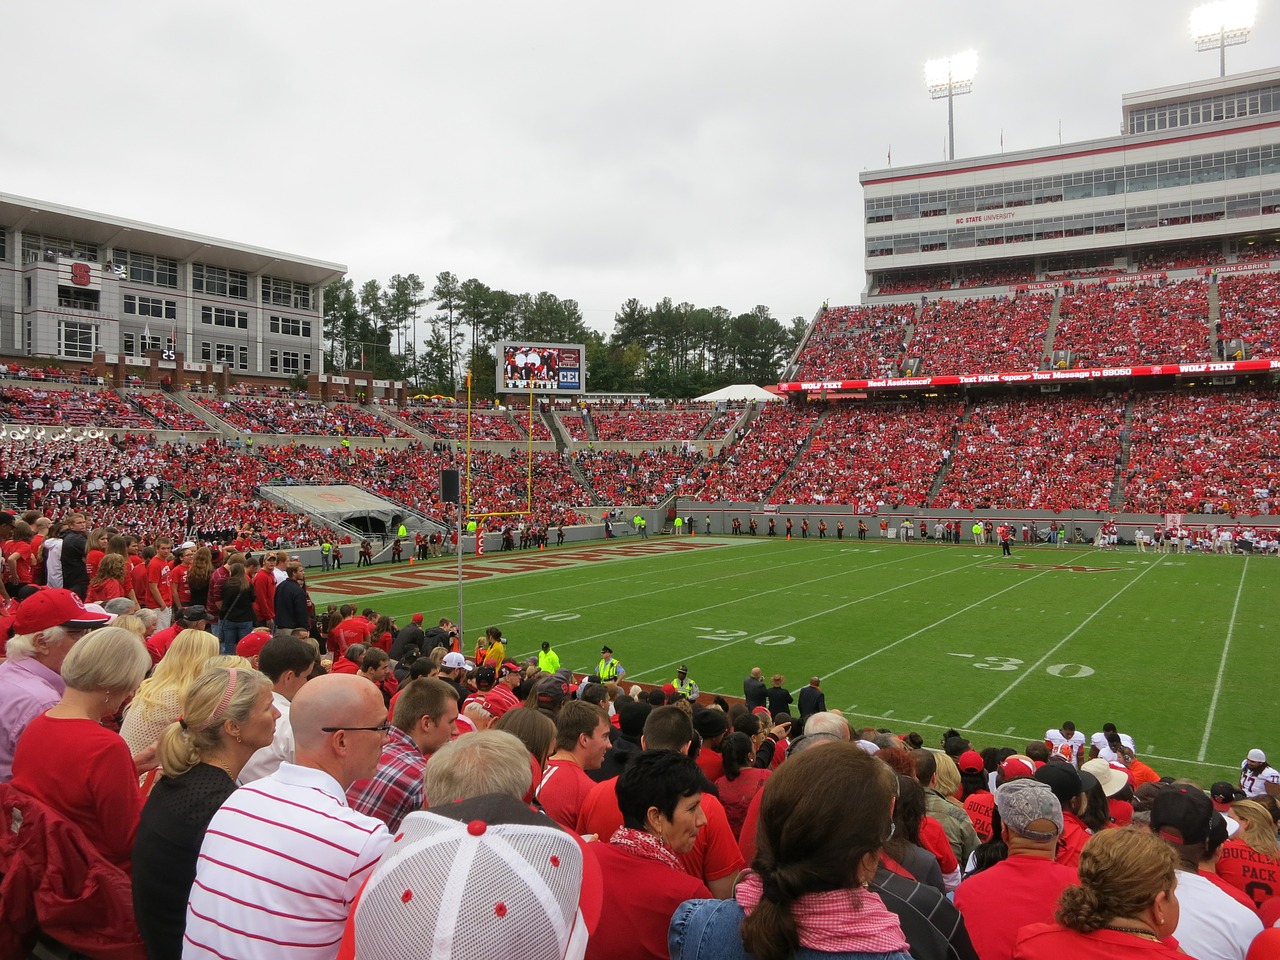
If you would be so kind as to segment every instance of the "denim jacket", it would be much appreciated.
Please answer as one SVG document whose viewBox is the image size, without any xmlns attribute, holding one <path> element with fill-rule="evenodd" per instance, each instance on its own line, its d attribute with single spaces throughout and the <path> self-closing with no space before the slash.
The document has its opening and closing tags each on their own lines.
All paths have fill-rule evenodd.
<svg viewBox="0 0 1280 960">
<path fill-rule="evenodd" d="M 689 900 L 680 905 L 673 917 L 668 931 L 668 942 L 671 960 L 751 960 L 752 955 L 746 952 L 739 931 L 744 915 L 742 907 L 733 899 L 725 900 Z M 829 953 L 801 947 L 794 955 L 795 960 L 911 960 L 910 955 L 904 952 L 880 953 L 852 952 Z"/>
</svg>

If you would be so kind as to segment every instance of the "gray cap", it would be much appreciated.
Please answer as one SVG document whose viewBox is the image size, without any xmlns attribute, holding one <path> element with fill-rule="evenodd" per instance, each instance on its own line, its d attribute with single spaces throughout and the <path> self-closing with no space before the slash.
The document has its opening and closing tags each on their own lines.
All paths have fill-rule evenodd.
<svg viewBox="0 0 1280 960">
<path fill-rule="evenodd" d="M 1063 818 L 1061 806 L 1053 792 L 1045 783 L 1029 778 L 1022 778 L 999 785 L 994 799 L 1002 822 L 1012 833 L 1030 840 L 1044 842 L 1054 840 L 1063 831 Z M 1030 829 L 1030 824 L 1038 820 L 1051 821 L 1056 829 L 1052 832 Z"/>
</svg>

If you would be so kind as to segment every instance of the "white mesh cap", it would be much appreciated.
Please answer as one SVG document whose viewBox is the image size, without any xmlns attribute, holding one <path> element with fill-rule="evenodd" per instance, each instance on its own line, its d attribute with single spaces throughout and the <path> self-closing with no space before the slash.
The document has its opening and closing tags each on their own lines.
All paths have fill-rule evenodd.
<svg viewBox="0 0 1280 960">
<path fill-rule="evenodd" d="M 355 957 L 359 960 L 403 960 L 462 958 L 469 960 L 560 960 L 582 957 L 588 934 L 578 909 L 583 877 L 583 853 L 573 838 L 556 827 L 454 820 L 424 811 L 410 813 L 362 892 L 353 915 Z"/>
</svg>

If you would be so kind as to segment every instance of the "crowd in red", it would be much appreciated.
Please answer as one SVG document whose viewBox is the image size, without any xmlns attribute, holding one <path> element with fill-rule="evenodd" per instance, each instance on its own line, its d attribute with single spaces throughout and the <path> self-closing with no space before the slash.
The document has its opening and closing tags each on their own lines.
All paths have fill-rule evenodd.
<svg viewBox="0 0 1280 960">
<path fill-rule="evenodd" d="M 1033 264 L 1028 263 L 1021 268 L 1010 268 L 1002 260 L 985 266 L 972 268 L 959 280 L 958 287 L 964 289 L 987 286 L 1006 286 L 1032 282 L 1037 278 Z"/>
<path fill-rule="evenodd" d="M 1120 433 L 1124 423 L 1125 400 L 1118 398 L 1004 398 L 983 399 L 975 405 L 966 419 L 958 425 L 956 454 L 932 506 L 968 510 L 981 508 L 1082 509 L 1107 510 L 1120 448 Z"/>
<path fill-rule="evenodd" d="M 166 429 L 180 431 L 208 431 L 212 429 L 210 425 L 199 417 L 180 406 L 164 393 L 154 392 L 132 392 L 125 395 L 127 399 L 140 407 L 162 427 Z"/>
<path fill-rule="evenodd" d="M 726 446 L 718 457 L 701 465 L 680 485 L 679 496 L 709 500 L 761 501 L 788 468 L 810 435 L 818 416 L 815 409 L 776 402 L 767 405 L 751 422 L 742 438 L 731 446 Z"/>
<path fill-rule="evenodd" d="M 397 412 L 397 416 L 407 424 L 432 436 L 448 439 L 466 439 L 469 430 L 472 439 L 526 443 L 529 439 L 529 420 L 527 411 L 517 411 L 511 414 L 504 412 L 471 412 L 469 427 L 467 411 L 462 408 L 415 407 L 411 406 Z M 541 416 L 535 413 L 532 422 L 532 440 L 537 441 L 551 441 L 552 437 Z"/>
<path fill-rule="evenodd" d="M 907 329 L 914 321 L 917 308 L 911 305 L 894 304 L 869 306 L 843 306 L 827 309 L 819 316 L 798 360 L 795 378 L 802 380 L 820 380 L 852 376 L 881 377 L 896 376 L 903 358 Z"/>
<path fill-rule="evenodd" d="M 1280 346 L 1280 273 L 1258 273 L 1221 276 L 1218 280 L 1218 292 L 1220 304 L 1221 337 L 1224 341 L 1239 338 L 1249 343 L 1254 356 L 1275 357 Z"/>
<path fill-rule="evenodd" d="M 1280 393 L 1273 387 L 1219 393 L 1206 392 L 1144 395 L 1136 398 L 1130 434 L 1131 444 L 1126 476 L 1124 510 L 1142 512 L 1217 512 L 1231 514 L 1273 513 L 1277 486 L 1280 482 L 1280 428 L 1274 413 Z"/>
<path fill-rule="evenodd" d="M 151 418 L 125 401 L 120 395 L 111 390 L 93 391 L 59 390 L 6 385 L 0 388 L 0 422 L 18 424 L 54 424 L 64 426 L 139 429 L 154 429 L 157 425 Z"/>
<path fill-rule="evenodd" d="M 599 500 L 607 504 L 656 505 L 672 493 L 687 476 L 698 467 L 703 458 L 696 448 L 685 450 L 649 450 L 638 456 L 615 450 L 578 450 L 574 460 Z"/>
<path fill-rule="evenodd" d="M 241 393 L 234 401 L 195 397 L 197 402 L 239 430 L 282 435 L 351 436 L 406 438 L 410 435 L 382 417 L 351 404 L 328 406 L 318 402 Z"/>
<path fill-rule="evenodd" d="M 907 350 L 908 356 L 921 358 L 923 375 L 956 374 L 984 370 L 1019 371 L 1037 369 L 1041 366 L 1053 297 L 1049 295 L 1025 295 L 1014 298 L 1001 297 L 987 300 L 936 300 L 923 307 Z"/>
<path fill-rule="evenodd" d="M 1157 364 L 1204 360 L 1209 359 L 1208 284 L 1203 278 L 1129 287 L 1112 290 L 1102 286 L 1085 288 L 1063 295 L 1059 317 L 1053 349 L 1074 351 L 1076 367 L 1096 367 L 1133 364 Z"/>
<path fill-rule="evenodd" d="M 951 432 L 964 407 L 962 400 L 930 403 L 910 402 L 837 406 L 823 414 L 810 445 L 798 456 L 770 501 L 776 503 L 848 503 L 861 513 L 873 513 L 882 505 L 925 506 L 932 482 L 950 447 Z"/>
<path fill-rule="evenodd" d="M 668 442 L 675 440 L 695 440 L 711 421 L 715 412 L 710 409 L 668 412 L 640 411 L 613 411 L 598 408 L 591 410 L 591 418 L 595 426 L 597 438 L 602 441 Z"/>
</svg>

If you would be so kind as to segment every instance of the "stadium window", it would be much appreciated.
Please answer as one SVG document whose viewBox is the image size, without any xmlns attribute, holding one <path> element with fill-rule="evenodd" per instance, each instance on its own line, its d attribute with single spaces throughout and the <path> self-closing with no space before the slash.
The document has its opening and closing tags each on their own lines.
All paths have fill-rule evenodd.
<svg viewBox="0 0 1280 960">
<path fill-rule="evenodd" d="M 249 354 L 247 345 L 239 345 L 237 349 L 238 363 L 239 369 L 244 370 L 248 370 L 249 364 Z"/>
<path fill-rule="evenodd" d="M 136 356 L 136 339 L 134 334 L 130 333 L 121 333 L 121 349 L 123 354 L 127 356 Z"/>
<path fill-rule="evenodd" d="M 79 310 L 96 312 L 100 310 L 100 291 L 94 290 L 85 290 L 80 288 L 59 286 L 57 302 L 59 307 Z"/>
<path fill-rule="evenodd" d="M 160 319 L 176 319 L 176 301 L 126 294 L 123 298 L 123 312 L 127 315 L 135 315 Z"/>
<path fill-rule="evenodd" d="M 268 368 L 269 372 L 276 373 L 280 373 L 280 351 L 273 349 L 268 352 Z"/>
<path fill-rule="evenodd" d="M 97 348 L 97 329 L 95 325 L 62 319 L 59 323 L 59 354 L 72 359 L 91 360 Z"/>
<path fill-rule="evenodd" d="M 290 307 L 297 309 L 311 309 L 311 287 L 305 284 L 273 277 L 263 276 L 261 281 L 262 303 L 272 305 Z"/>
<path fill-rule="evenodd" d="M 0 227 L 0 262 L 6 261 L 8 259 L 7 254 L 7 231 Z"/>
<path fill-rule="evenodd" d="M 24 232 L 22 240 L 22 259 L 24 263 L 38 262 L 63 258 L 85 260 L 96 263 L 99 259 L 97 245 L 81 241 L 36 234 L 29 234 Z"/>
<path fill-rule="evenodd" d="M 269 317 L 269 329 L 271 333 L 293 336 L 301 336 L 310 337 L 310 321 L 305 321 L 295 317 L 283 317 L 274 315 Z"/>
<path fill-rule="evenodd" d="M 243 311 L 207 305 L 201 305 L 201 323 L 230 328 L 248 329 L 248 311 Z"/>
<path fill-rule="evenodd" d="M 212 358 L 212 344 L 208 341 L 201 341 L 201 360 L 204 362 L 211 362 Z"/>
<path fill-rule="evenodd" d="M 113 261 L 124 266 L 130 281 L 149 285 L 176 289 L 178 285 L 178 265 L 176 260 L 133 252 L 116 248 Z"/>
</svg>

